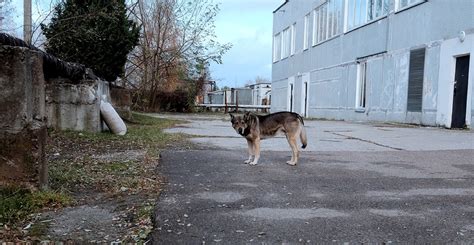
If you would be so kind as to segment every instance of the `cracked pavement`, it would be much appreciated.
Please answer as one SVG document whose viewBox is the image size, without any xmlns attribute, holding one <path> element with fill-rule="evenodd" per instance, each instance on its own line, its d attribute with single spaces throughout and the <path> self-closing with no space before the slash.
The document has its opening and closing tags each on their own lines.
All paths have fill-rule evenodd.
<svg viewBox="0 0 474 245">
<path fill-rule="evenodd" d="M 206 243 L 239 244 L 283 243 L 287 244 L 306 243 L 383 243 L 468 243 L 474 241 L 474 135 L 472 131 L 457 131 L 435 128 L 412 127 L 384 124 L 363 124 L 328 121 L 306 121 L 309 143 L 308 148 L 302 152 L 299 164 L 295 168 L 284 163 L 292 156 L 285 138 L 279 137 L 263 141 L 261 160 L 257 166 L 250 166 L 242 163 L 247 157 L 246 142 L 235 133 L 226 117 L 221 116 L 165 115 L 174 118 L 184 119 L 190 122 L 169 130 L 194 135 L 191 140 L 198 145 L 196 149 L 163 152 L 160 171 L 169 182 L 162 193 L 155 211 L 155 229 L 152 234 L 153 244 L 189 244 Z"/>
</svg>

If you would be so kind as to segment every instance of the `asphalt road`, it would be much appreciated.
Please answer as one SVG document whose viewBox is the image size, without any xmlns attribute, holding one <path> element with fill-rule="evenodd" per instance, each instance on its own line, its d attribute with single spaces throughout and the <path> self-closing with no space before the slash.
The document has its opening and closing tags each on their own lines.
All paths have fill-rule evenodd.
<svg viewBox="0 0 474 245">
<path fill-rule="evenodd" d="M 155 214 L 156 227 L 152 234 L 154 244 L 188 244 L 211 243 L 229 244 L 322 243 L 392 243 L 474 243 L 474 166 L 473 133 L 466 131 L 451 131 L 442 129 L 410 128 L 391 126 L 311 121 L 307 122 L 308 128 L 317 128 L 320 132 L 310 139 L 323 150 L 314 149 L 302 152 L 299 164 L 295 167 L 284 164 L 290 157 L 290 152 L 282 147 L 287 143 L 283 138 L 274 139 L 274 143 L 262 147 L 261 163 L 254 167 L 242 163 L 247 159 L 244 139 L 235 137 L 229 123 L 219 119 L 185 118 L 193 123 L 180 126 L 173 131 L 205 135 L 192 140 L 201 145 L 200 150 L 164 151 L 160 171 L 170 182 L 160 197 Z M 417 142 L 401 144 L 403 132 L 411 137 L 418 138 Z M 460 139 L 459 144 L 453 143 L 446 147 L 445 142 L 455 142 Z M 328 151 L 325 144 L 336 144 Z M 231 131 L 222 132 L 227 124 Z M 335 124 L 339 133 L 332 134 Z M 437 138 L 444 139 L 444 142 L 433 142 Z M 215 133 L 208 133 L 204 125 L 209 125 L 209 131 Z M 378 131 L 364 136 L 364 132 Z M 239 142 L 233 146 L 230 142 Z"/>
</svg>

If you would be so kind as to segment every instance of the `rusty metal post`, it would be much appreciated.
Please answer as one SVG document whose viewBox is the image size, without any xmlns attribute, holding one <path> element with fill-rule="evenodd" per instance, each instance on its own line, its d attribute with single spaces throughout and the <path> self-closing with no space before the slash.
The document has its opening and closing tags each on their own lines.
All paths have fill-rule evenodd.
<svg viewBox="0 0 474 245">
<path fill-rule="evenodd" d="M 227 100 L 227 90 L 224 90 L 224 97 L 225 111 L 226 115 L 228 113 Z"/>
<path fill-rule="evenodd" d="M 238 92 L 240 91 L 236 90 L 235 90 L 236 104 L 236 112 L 238 112 Z"/>
</svg>

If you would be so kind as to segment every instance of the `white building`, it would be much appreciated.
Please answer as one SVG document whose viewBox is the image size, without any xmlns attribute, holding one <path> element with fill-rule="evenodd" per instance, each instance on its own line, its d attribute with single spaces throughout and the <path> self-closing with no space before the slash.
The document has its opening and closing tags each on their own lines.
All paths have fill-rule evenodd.
<svg viewBox="0 0 474 245">
<path fill-rule="evenodd" d="M 267 101 L 266 102 L 268 106 L 270 104 L 271 88 L 271 83 L 258 83 L 256 84 L 248 85 L 249 88 L 252 89 L 252 104 L 255 105 L 263 105 L 263 102 Z"/>
<path fill-rule="evenodd" d="M 274 11 L 273 27 L 272 112 L 287 110 L 294 111 L 308 117 L 332 119 L 386 121 L 432 125 L 458 128 L 471 125 L 474 115 L 473 79 L 474 63 L 470 58 L 474 52 L 474 1 L 466 0 L 288 0 Z"/>
<path fill-rule="evenodd" d="M 268 106 L 270 101 L 271 85 L 270 83 L 260 83 L 247 86 L 243 88 L 235 88 L 224 90 L 212 91 L 208 91 L 205 97 L 204 104 L 213 104 L 246 105 L 256 105 L 254 106 L 262 105 L 262 101 L 266 100 Z"/>
</svg>

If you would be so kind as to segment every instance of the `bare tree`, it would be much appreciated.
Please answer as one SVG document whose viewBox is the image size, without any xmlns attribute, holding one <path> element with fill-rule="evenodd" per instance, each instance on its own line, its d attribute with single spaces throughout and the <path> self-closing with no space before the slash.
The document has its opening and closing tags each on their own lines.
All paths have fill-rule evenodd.
<svg viewBox="0 0 474 245">
<path fill-rule="evenodd" d="M 54 7 L 60 0 L 33 0 L 31 7 L 32 15 L 31 32 L 28 38 L 24 38 L 22 34 L 24 28 L 24 24 L 16 22 L 15 18 L 23 15 L 23 13 L 19 13 L 13 4 L 12 0 L 0 0 L 0 32 L 4 32 L 20 38 L 31 39 L 31 44 L 40 48 L 42 48 L 45 41 L 40 25 L 49 22 Z"/>
<path fill-rule="evenodd" d="M 54 8 L 60 0 L 47 0 L 49 1 L 41 0 L 35 0 L 33 3 L 32 13 L 33 17 L 32 30 L 31 36 L 32 44 L 38 47 L 43 48 L 46 39 L 45 38 L 42 32 L 42 29 L 40 28 L 41 24 L 45 24 L 49 22 L 51 17 L 53 13 Z"/>
<path fill-rule="evenodd" d="M 12 4 L 12 0 L 0 0 L 0 32 L 4 32 L 12 34 L 15 32 L 15 25 L 13 20 L 14 16 L 15 10 L 14 6 Z"/>
<path fill-rule="evenodd" d="M 180 0 L 162 0 L 148 1 L 138 0 L 130 6 L 130 11 L 142 28 L 140 44 L 130 56 L 127 68 L 126 82 L 139 90 L 143 100 L 147 102 L 149 108 L 153 107 L 158 91 L 175 89 L 181 81 L 194 81 L 205 74 L 205 68 L 211 61 L 221 63 L 221 56 L 232 46 L 228 44 L 221 44 L 216 41 L 215 28 L 214 22 L 219 9 L 218 5 L 213 3 L 213 0 L 190 1 Z"/>
</svg>

